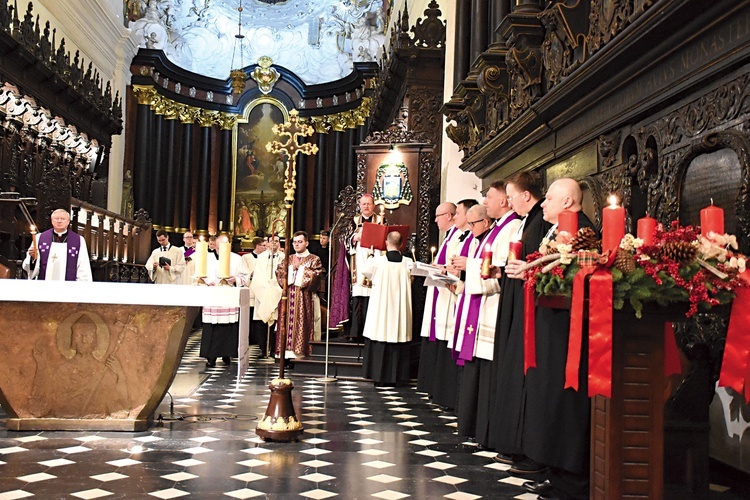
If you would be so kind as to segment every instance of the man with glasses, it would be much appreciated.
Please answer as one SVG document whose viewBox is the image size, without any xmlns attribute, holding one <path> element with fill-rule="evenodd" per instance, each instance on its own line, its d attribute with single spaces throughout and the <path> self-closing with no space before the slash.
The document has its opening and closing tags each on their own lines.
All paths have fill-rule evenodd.
<svg viewBox="0 0 750 500">
<path fill-rule="evenodd" d="M 421 339 L 420 358 L 418 374 L 417 390 L 432 395 L 433 391 L 437 350 L 438 329 L 444 331 L 447 323 L 447 316 L 452 309 L 452 299 L 453 295 L 447 288 L 430 286 L 426 290 L 425 304 L 421 332 Z M 459 232 L 454 223 L 454 215 L 456 211 L 456 205 L 450 202 L 443 202 L 437 208 L 435 214 L 435 221 L 441 234 L 446 233 L 437 253 L 433 264 L 445 268 L 451 256 L 449 253 L 454 235 Z"/>
<path fill-rule="evenodd" d="M 458 302 L 457 309 L 454 350 L 459 367 L 459 389 L 457 403 L 458 429 L 459 435 L 475 437 L 479 443 L 486 443 L 489 424 L 489 396 L 496 321 L 500 295 L 499 280 L 492 278 L 482 278 L 482 266 L 485 253 L 492 252 L 491 263 L 497 267 L 504 267 L 507 259 L 509 243 L 520 225 L 519 217 L 508 207 L 504 183 L 500 181 L 490 185 L 485 205 L 472 207 L 468 214 L 473 239 L 466 257 L 453 257 L 453 264 L 465 276 L 463 293 Z M 497 222 L 491 219 L 497 216 Z"/>
<path fill-rule="evenodd" d="M 512 208 L 523 220 L 512 240 L 521 242 L 521 251 L 517 258 L 506 263 L 505 271 L 499 279 L 502 291 L 496 329 L 491 397 L 491 423 L 489 433 L 489 446 L 500 453 L 494 458 L 497 462 L 509 465 L 519 474 L 530 474 L 539 472 L 542 467 L 524 456 L 521 440 L 525 395 L 525 379 L 523 371 L 524 323 L 524 276 L 516 271 L 526 262 L 526 255 L 536 251 L 552 225 L 544 220 L 542 210 L 543 184 L 540 175 L 534 172 L 518 172 L 506 180 L 506 194 Z"/>
<path fill-rule="evenodd" d="M 85 239 L 70 229 L 70 215 L 65 209 L 55 209 L 50 216 L 52 228 L 36 236 L 37 240 L 29 249 L 21 267 L 28 273 L 28 279 L 70 281 L 92 281 L 92 275 L 89 256 Z"/>
<path fill-rule="evenodd" d="M 456 314 L 455 306 L 457 298 L 456 288 L 449 289 L 450 297 L 449 309 L 435 308 L 435 312 L 445 319 L 445 328 L 435 328 L 436 343 L 438 344 L 433 373 L 432 402 L 441 407 L 453 410 L 456 406 L 456 401 L 458 386 L 458 366 L 453 358 L 452 349 L 455 330 Z M 466 211 L 479 203 L 473 199 L 464 199 L 457 204 L 454 219 L 454 224 L 457 229 L 447 247 L 446 257 L 448 272 L 457 275 L 461 274 L 450 265 L 453 256 L 459 256 L 465 244 L 471 235 Z M 469 254 L 464 252 L 464 256 Z"/>
</svg>

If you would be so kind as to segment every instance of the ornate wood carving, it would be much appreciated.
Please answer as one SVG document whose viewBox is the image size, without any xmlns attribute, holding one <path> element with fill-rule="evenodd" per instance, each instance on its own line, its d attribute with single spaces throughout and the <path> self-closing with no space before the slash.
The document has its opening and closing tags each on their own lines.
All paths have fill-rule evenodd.
<svg viewBox="0 0 750 500">
<path fill-rule="evenodd" d="M 563 3 L 557 3 L 540 14 L 540 19 L 545 28 L 545 37 L 542 46 L 542 55 L 544 66 L 545 79 L 548 90 L 552 88 L 584 62 L 586 57 L 586 40 L 588 2 L 584 0 L 577 0 L 575 4 L 570 6 Z"/>
<path fill-rule="evenodd" d="M 627 26 L 630 24 L 630 19 L 633 12 L 634 0 L 591 0 L 590 22 L 587 40 L 587 45 L 589 53 L 594 54 L 611 40 Z"/>
<path fill-rule="evenodd" d="M 541 85 L 542 59 L 541 49 L 533 48 L 521 50 L 511 46 L 506 57 L 506 64 L 509 72 L 510 88 L 510 113 L 511 119 L 516 119 L 538 99 L 542 93 Z"/>
</svg>

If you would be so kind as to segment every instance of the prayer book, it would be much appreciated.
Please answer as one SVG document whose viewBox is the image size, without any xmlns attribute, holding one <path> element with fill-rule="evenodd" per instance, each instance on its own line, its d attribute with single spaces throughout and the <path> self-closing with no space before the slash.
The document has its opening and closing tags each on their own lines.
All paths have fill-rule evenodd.
<svg viewBox="0 0 750 500">
<path fill-rule="evenodd" d="M 408 242 L 409 234 L 409 225 L 385 225 L 363 222 L 362 235 L 360 241 L 360 246 L 364 248 L 371 248 L 382 251 L 386 251 L 386 238 L 388 234 L 393 231 L 397 231 L 401 234 L 402 240 L 400 249 L 402 252 Z"/>
</svg>

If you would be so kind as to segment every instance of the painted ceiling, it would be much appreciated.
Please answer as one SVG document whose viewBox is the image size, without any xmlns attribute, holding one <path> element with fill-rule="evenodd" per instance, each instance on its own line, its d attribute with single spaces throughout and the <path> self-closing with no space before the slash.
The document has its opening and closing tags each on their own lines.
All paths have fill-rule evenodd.
<svg viewBox="0 0 750 500">
<path fill-rule="evenodd" d="M 224 80 L 228 78 L 230 70 L 254 65 L 262 55 L 270 57 L 275 65 L 282 66 L 293 72 L 307 84 L 319 84 L 337 80 L 351 73 L 354 61 L 380 61 L 385 37 L 385 16 L 381 0 L 149 0 L 137 0 L 128 4 L 136 19 L 130 23 L 138 44 L 143 48 L 161 49 L 172 62 L 185 69 L 206 76 Z"/>
</svg>

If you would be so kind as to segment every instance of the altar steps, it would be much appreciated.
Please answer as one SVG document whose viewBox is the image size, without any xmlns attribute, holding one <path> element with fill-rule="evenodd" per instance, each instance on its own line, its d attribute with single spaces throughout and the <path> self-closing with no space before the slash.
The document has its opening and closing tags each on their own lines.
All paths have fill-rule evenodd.
<svg viewBox="0 0 750 500">
<path fill-rule="evenodd" d="M 362 359 L 364 344 L 351 342 L 343 342 L 336 339 L 329 342 L 328 351 L 328 376 L 346 380 L 365 380 L 363 376 Z M 295 360 L 292 373 L 299 376 L 320 377 L 325 376 L 326 364 L 326 342 L 312 341 L 312 356 Z"/>
</svg>

